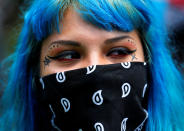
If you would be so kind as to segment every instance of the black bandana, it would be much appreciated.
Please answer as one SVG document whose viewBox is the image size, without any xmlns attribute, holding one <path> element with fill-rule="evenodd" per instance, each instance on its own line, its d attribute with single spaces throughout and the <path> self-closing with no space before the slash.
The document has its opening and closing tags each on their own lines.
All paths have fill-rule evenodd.
<svg viewBox="0 0 184 131">
<path fill-rule="evenodd" d="M 113 64 L 107 65 L 95 65 L 84 68 L 53 74 L 44 77 L 40 79 L 41 85 L 41 90 L 39 93 L 40 98 L 38 103 L 40 111 L 37 115 L 38 128 L 40 130 L 74 131 L 141 131 L 143 126 L 148 116 L 147 110 L 143 108 L 143 100 L 147 86 L 147 67 L 146 63 L 140 62 L 126 62 L 124 63 Z"/>
</svg>

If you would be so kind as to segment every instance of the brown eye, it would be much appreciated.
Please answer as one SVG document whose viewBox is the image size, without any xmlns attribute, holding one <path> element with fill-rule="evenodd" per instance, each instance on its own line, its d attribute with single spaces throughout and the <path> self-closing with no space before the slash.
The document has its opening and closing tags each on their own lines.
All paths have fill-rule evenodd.
<svg viewBox="0 0 184 131">
<path fill-rule="evenodd" d="M 61 61 L 71 61 L 76 59 L 80 59 L 80 54 L 78 52 L 74 51 L 64 51 L 62 52 L 56 56 L 52 57 L 53 56 L 47 56 L 51 59 Z"/>
<path fill-rule="evenodd" d="M 107 55 L 107 56 L 114 57 L 123 57 L 127 55 L 129 55 L 135 52 L 137 50 L 129 50 L 128 48 L 120 47 L 118 48 L 114 48 L 109 51 Z"/>
</svg>

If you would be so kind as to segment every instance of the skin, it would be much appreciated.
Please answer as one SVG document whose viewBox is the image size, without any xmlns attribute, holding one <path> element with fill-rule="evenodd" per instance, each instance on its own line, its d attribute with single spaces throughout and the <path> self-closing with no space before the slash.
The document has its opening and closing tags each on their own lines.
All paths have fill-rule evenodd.
<svg viewBox="0 0 184 131">
<path fill-rule="evenodd" d="M 40 63 L 41 71 L 40 73 L 41 77 L 58 72 L 60 72 L 86 67 L 90 65 L 96 65 L 113 64 L 123 62 L 131 61 L 135 61 L 144 62 L 144 54 L 142 44 L 137 32 L 135 30 L 131 32 L 109 31 L 103 30 L 96 27 L 84 21 L 74 9 L 69 8 L 64 14 L 61 24 L 62 29 L 61 33 L 54 33 L 44 40 L 42 44 L 40 59 Z M 63 58 L 63 57 L 56 59 L 52 59 L 49 57 L 55 57 L 67 50 L 68 51 L 72 51 L 80 55 L 80 58 L 73 57 L 69 54 Z M 122 55 L 115 51 L 109 55 L 108 54 L 112 49 L 116 49 L 119 48 L 125 48 L 134 52 L 135 53 Z M 73 41 L 76 43 L 69 42 L 67 43 L 62 41 Z"/>
</svg>

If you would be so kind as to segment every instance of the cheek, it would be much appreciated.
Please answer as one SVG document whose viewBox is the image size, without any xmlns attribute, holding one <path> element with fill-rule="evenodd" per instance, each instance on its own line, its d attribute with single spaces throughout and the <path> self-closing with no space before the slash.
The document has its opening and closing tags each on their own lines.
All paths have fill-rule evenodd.
<svg viewBox="0 0 184 131">
<path fill-rule="evenodd" d="M 62 66 L 64 65 L 58 63 L 58 62 L 51 60 L 50 59 L 50 63 L 46 64 L 45 63 L 46 60 L 45 57 L 42 57 L 41 61 L 40 62 L 40 68 L 41 66 L 40 71 L 40 75 L 41 77 L 51 74 L 59 72 L 68 71 L 66 70 L 76 69 L 80 67 L 73 66 L 71 67 L 70 65 L 66 66 Z"/>
<path fill-rule="evenodd" d="M 46 75 L 46 73 L 47 75 L 49 70 L 47 69 L 49 69 L 51 65 L 51 62 L 48 58 L 47 60 L 46 54 L 47 48 L 46 50 L 46 46 L 44 43 L 43 46 L 41 50 L 40 61 L 40 76 L 42 77 Z"/>
<path fill-rule="evenodd" d="M 50 61 L 49 65 L 45 65 L 43 61 L 43 59 L 40 64 L 41 70 L 40 71 L 40 75 L 41 77 L 54 73 L 59 72 L 57 68 L 55 68 L 54 63 L 51 63 Z"/>
<path fill-rule="evenodd" d="M 40 76 L 43 77 L 46 73 L 47 70 L 44 68 L 46 68 L 44 64 L 44 58 L 41 57 L 40 62 Z"/>
</svg>

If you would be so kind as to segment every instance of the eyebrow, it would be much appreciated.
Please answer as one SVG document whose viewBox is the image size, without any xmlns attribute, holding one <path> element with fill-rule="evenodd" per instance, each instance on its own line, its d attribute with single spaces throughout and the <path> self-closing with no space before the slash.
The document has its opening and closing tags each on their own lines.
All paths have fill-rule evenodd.
<svg viewBox="0 0 184 131">
<path fill-rule="evenodd" d="M 103 43 L 107 44 L 111 44 L 125 39 L 133 39 L 133 38 L 127 35 L 123 36 L 121 36 L 109 39 L 105 40 L 105 42 Z"/>
<path fill-rule="evenodd" d="M 81 46 L 80 42 L 69 40 L 59 40 L 52 42 L 49 47 L 54 44 L 66 45 L 78 47 L 82 47 Z M 105 42 L 103 43 L 107 44 L 111 44 L 122 40 L 126 39 L 130 38 L 128 39 L 133 39 L 133 38 L 127 35 L 123 36 L 121 36 L 113 38 L 112 38 L 105 40 Z"/>
<path fill-rule="evenodd" d="M 80 43 L 76 41 L 66 40 L 58 40 L 53 42 L 52 42 L 49 47 L 54 44 L 66 45 L 79 47 L 82 45 Z"/>
</svg>

